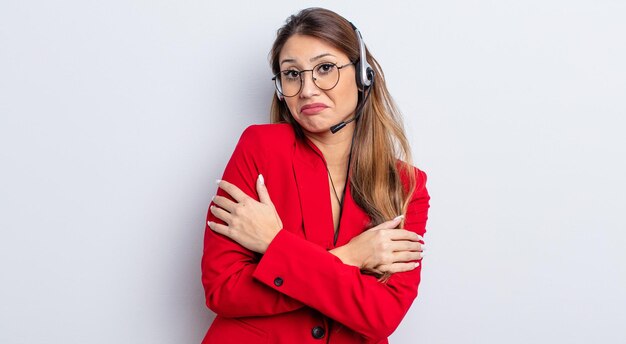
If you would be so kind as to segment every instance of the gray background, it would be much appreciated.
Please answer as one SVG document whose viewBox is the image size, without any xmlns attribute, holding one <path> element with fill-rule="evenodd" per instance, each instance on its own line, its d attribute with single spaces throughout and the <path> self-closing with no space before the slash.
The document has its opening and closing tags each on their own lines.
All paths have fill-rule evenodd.
<svg viewBox="0 0 626 344">
<path fill-rule="evenodd" d="M 390 89 L 404 114 L 416 164 L 428 173 L 432 204 L 420 296 L 391 340 L 396 343 L 623 343 L 626 301 L 625 139 L 626 93 L 626 4 L 622 1 L 445 1 L 382 2 L 303 1 L 215 2 L 201 1 L 1 1 L 0 12 L 0 343 L 198 343 L 214 317 L 205 307 L 199 268 L 206 207 L 241 131 L 250 124 L 267 122 L 272 88 L 267 55 L 276 30 L 288 15 L 312 4 L 331 8 L 353 21 L 384 68 Z"/>
</svg>

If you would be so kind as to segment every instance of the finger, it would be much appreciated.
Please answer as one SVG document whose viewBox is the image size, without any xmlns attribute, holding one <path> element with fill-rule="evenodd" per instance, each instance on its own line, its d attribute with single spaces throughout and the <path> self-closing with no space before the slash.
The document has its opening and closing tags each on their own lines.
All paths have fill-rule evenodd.
<svg viewBox="0 0 626 344">
<path fill-rule="evenodd" d="M 219 196 L 215 196 L 213 199 L 213 203 L 219 207 L 225 210 L 230 213 L 232 213 L 235 208 L 237 204 L 229 199 L 225 197 Z"/>
<path fill-rule="evenodd" d="M 414 232 L 403 229 L 397 229 L 393 231 L 392 231 L 390 235 L 391 240 L 404 240 L 419 241 L 423 240 L 423 237 Z"/>
<path fill-rule="evenodd" d="M 230 224 L 232 218 L 230 213 L 216 206 L 211 206 L 210 209 L 211 212 L 214 216 L 228 224 Z"/>
<path fill-rule="evenodd" d="M 229 227 L 225 225 L 209 221 L 207 223 L 208 227 L 217 233 L 228 237 L 231 238 L 232 233 L 232 229 Z"/>
<path fill-rule="evenodd" d="M 256 187 L 257 185 L 257 191 L 259 198 L 260 203 L 271 205 L 272 203 L 269 194 L 265 185 L 265 183 L 264 178 L 262 174 L 259 174 L 257 180 Z"/>
<path fill-rule="evenodd" d="M 237 203 L 241 203 L 244 200 L 249 197 L 248 195 L 244 193 L 241 189 L 234 185 L 224 180 L 217 180 L 216 182 L 219 188 L 220 188 L 230 195 Z"/>
<path fill-rule="evenodd" d="M 394 263 L 405 263 L 413 261 L 421 260 L 423 257 L 423 252 L 403 251 L 401 252 L 395 252 L 393 255 L 393 259 Z"/>
<path fill-rule="evenodd" d="M 394 252 L 397 251 L 423 251 L 423 249 L 424 245 L 423 245 L 419 242 L 413 241 L 404 240 L 400 241 L 392 241 L 391 246 L 391 247 Z"/>
<path fill-rule="evenodd" d="M 377 269 L 382 271 L 385 272 L 393 273 L 404 272 L 413 270 L 418 267 L 420 263 L 416 263 L 410 262 L 408 263 L 397 263 L 382 265 L 378 266 Z"/>
</svg>

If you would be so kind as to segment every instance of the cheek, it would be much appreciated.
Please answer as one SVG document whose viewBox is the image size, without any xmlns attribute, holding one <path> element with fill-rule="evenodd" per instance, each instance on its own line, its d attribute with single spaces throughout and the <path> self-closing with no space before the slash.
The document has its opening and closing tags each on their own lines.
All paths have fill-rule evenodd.
<svg viewBox="0 0 626 344">
<path fill-rule="evenodd" d="M 293 97 L 289 98 L 286 98 L 285 102 L 292 116 L 297 115 L 297 99 L 294 99 L 297 97 Z"/>
<path fill-rule="evenodd" d="M 337 99 L 341 99 L 341 102 L 342 108 L 348 111 L 354 111 L 357 105 L 358 99 L 358 90 L 355 83 L 354 79 L 349 79 L 346 83 L 339 86 L 344 86 L 337 89 Z"/>
<path fill-rule="evenodd" d="M 342 74 L 339 82 L 342 87 L 342 90 L 344 90 L 345 96 L 356 97 L 358 96 L 358 90 L 356 80 L 356 76 L 354 72 L 348 73 L 345 75 Z"/>
</svg>

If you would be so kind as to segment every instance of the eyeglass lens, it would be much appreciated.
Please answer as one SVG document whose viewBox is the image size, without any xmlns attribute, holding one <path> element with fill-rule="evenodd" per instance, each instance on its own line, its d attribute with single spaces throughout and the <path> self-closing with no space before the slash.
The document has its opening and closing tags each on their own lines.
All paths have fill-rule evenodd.
<svg viewBox="0 0 626 344">
<path fill-rule="evenodd" d="M 336 64 L 328 63 L 323 63 L 316 66 L 311 70 L 305 70 L 299 71 L 294 69 L 281 71 L 275 80 L 276 84 L 276 87 L 281 94 L 287 97 L 295 96 L 299 93 L 303 85 L 303 75 L 307 72 L 312 71 L 312 80 L 317 87 L 323 90 L 329 90 L 333 88 L 337 85 L 339 78 L 339 69 Z"/>
</svg>

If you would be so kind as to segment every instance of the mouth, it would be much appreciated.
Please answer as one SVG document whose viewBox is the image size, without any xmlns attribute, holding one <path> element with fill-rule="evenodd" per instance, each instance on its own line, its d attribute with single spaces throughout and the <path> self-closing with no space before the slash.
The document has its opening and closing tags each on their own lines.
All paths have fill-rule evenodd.
<svg viewBox="0 0 626 344">
<path fill-rule="evenodd" d="M 302 114 L 309 115 L 313 115 L 318 113 L 322 111 L 327 108 L 328 108 L 328 106 L 322 103 L 314 103 L 312 104 L 308 104 L 301 107 L 300 111 Z"/>
</svg>

